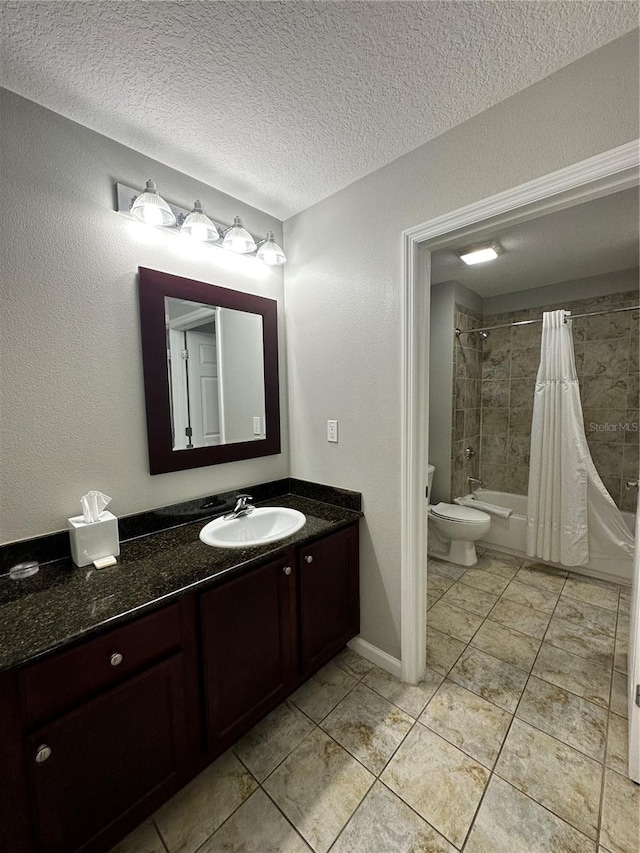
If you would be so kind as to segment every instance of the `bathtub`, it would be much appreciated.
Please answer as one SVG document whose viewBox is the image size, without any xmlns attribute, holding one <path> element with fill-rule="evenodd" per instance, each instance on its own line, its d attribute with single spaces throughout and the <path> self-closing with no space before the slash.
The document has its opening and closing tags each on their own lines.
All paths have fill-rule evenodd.
<svg viewBox="0 0 640 853">
<path fill-rule="evenodd" d="M 527 496 L 495 491 L 482 488 L 475 491 L 473 495 L 477 500 L 513 510 L 512 514 L 507 520 L 493 515 L 489 533 L 476 545 L 494 548 L 526 558 L 527 508 Z M 593 557 L 589 563 L 583 566 L 568 567 L 547 561 L 549 565 L 555 566 L 593 577 L 631 585 L 633 573 L 633 557 L 623 561 L 617 558 L 608 559 L 604 556 Z M 635 532 L 635 514 L 628 512 L 622 512 L 623 517 L 631 532 Z"/>
</svg>

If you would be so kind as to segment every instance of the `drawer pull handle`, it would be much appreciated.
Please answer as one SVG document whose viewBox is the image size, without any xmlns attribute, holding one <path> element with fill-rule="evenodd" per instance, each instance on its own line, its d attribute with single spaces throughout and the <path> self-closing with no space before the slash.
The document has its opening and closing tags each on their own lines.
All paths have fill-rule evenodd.
<svg viewBox="0 0 640 853">
<path fill-rule="evenodd" d="M 292 571 L 292 568 L 289 566 L 285 566 L 283 569 L 284 574 L 288 576 L 291 575 Z"/>
<path fill-rule="evenodd" d="M 43 744 L 38 747 L 36 754 L 35 759 L 37 763 L 42 763 L 46 761 L 50 756 L 52 752 L 51 748 L 44 744 Z"/>
<path fill-rule="evenodd" d="M 119 653 L 115 653 L 111 655 L 110 659 L 110 663 L 113 667 L 117 666 L 121 664 L 123 660 L 123 655 Z"/>
<path fill-rule="evenodd" d="M 310 564 L 311 563 L 313 562 L 313 557 L 312 555 L 309 555 L 305 556 L 305 561 Z"/>
</svg>

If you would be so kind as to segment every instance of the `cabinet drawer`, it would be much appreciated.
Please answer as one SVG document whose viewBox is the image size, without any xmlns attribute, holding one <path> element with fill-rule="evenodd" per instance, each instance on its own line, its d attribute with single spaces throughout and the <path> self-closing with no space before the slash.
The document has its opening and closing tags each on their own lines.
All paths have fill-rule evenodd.
<svg viewBox="0 0 640 853">
<path fill-rule="evenodd" d="M 20 673 L 20 686 L 25 719 L 29 726 L 68 709 L 108 688 L 120 683 L 150 664 L 161 659 L 180 647 L 180 607 L 176 604 L 133 622 L 40 663 L 34 664 Z"/>
</svg>

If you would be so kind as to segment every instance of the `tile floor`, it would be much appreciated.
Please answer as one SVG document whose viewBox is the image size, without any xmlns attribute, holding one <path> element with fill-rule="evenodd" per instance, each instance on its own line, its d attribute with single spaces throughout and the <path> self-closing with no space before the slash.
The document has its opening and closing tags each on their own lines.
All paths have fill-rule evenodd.
<svg viewBox="0 0 640 853">
<path fill-rule="evenodd" d="M 113 853 L 414 853 L 639 853 L 640 789 L 626 777 L 626 652 L 629 628 L 629 590 L 486 550 L 472 570 L 429 560 L 427 673 L 420 685 L 407 686 L 346 649 L 116 848 Z"/>
</svg>

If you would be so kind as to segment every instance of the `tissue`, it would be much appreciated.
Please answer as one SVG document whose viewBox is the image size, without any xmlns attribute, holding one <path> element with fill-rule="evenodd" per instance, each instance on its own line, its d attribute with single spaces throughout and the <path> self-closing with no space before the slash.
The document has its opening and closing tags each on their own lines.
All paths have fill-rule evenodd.
<svg viewBox="0 0 640 853">
<path fill-rule="evenodd" d="M 92 491 L 81 497 L 81 502 L 83 514 L 69 519 L 68 520 L 72 561 L 79 567 L 86 566 L 120 554 L 120 549 L 117 518 L 110 512 L 104 509 L 112 498 L 98 491 Z"/>
<path fill-rule="evenodd" d="M 101 513 L 110 502 L 112 498 L 99 491 L 94 490 L 81 497 L 81 503 L 84 521 L 87 524 L 98 522 Z"/>
</svg>

